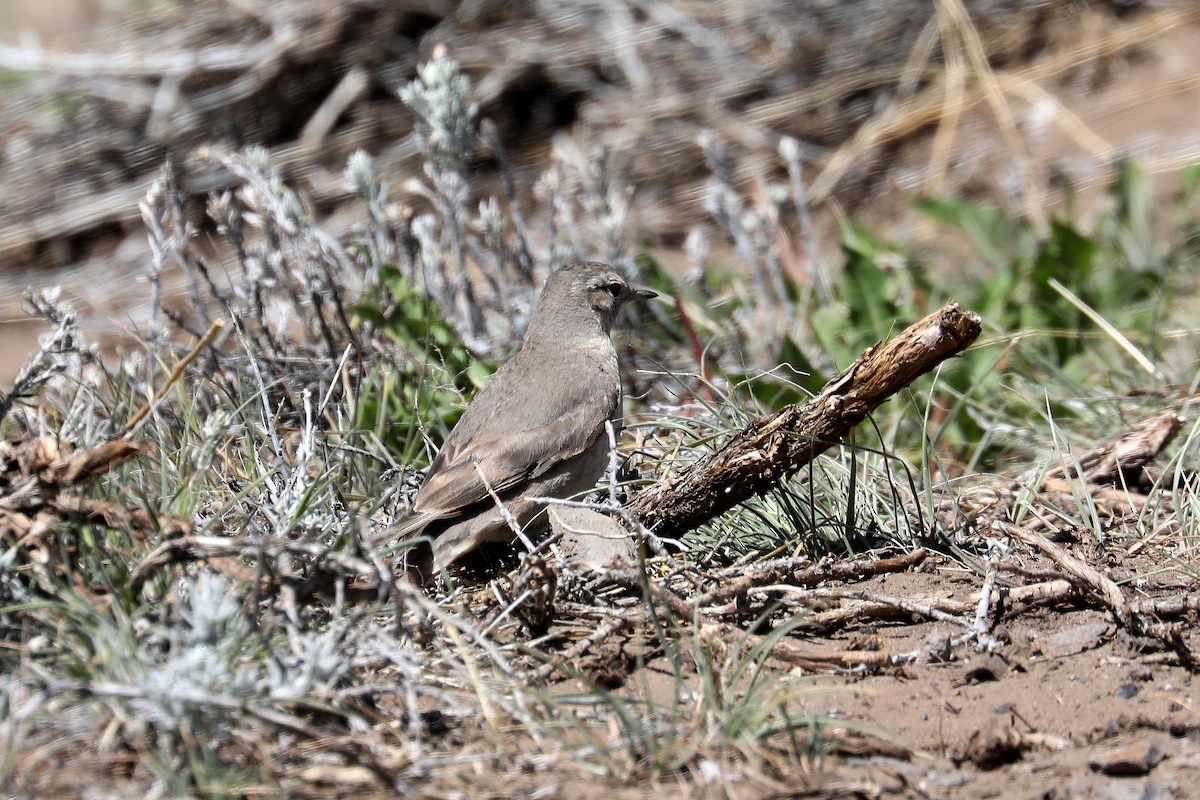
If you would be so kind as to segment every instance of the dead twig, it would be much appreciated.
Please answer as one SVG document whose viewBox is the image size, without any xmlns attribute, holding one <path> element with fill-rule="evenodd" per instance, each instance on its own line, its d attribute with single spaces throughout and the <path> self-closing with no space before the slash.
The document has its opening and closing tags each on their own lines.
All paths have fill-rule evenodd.
<svg viewBox="0 0 1200 800">
<path fill-rule="evenodd" d="M 1069 479 L 1077 479 L 1080 468 L 1086 483 L 1094 486 L 1133 484 L 1137 482 L 1140 471 L 1153 462 L 1174 439 L 1182 428 L 1185 421 L 1179 414 L 1171 411 L 1133 424 L 1105 442 L 1081 454 L 1078 459 L 1078 470 L 1074 465 L 1058 467 L 1048 472 L 1043 483 L 1043 489 L 1070 491 Z"/>
<path fill-rule="evenodd" d="M 799 627 L 806 631 L 827 631 L 872 619 L 895 619 L 902 616 L 912 616 L 911 609 L 902 608 L 893 603 L 874 600 L 843 599 L 843 604 L 837 607 L 815 612 L 805 617 Z M 1077 596 L 1078 592 L 1074 585 L 1063 578 L 1049 581 L 1001 590 L 994 589 L 991 594 L 991 605 L 999 603 L 1002 596 L 1006 607 L 1018 606 L 1049 605 L 1065 602 Z M 942 597 L 912 598 L 918 608 L 926 607 L 956 617 L 964 618 L 978 607 L 978 596 L 971 602 Z"/>
<path fill-rule="evenodd" d="M 883 402 L 946 359 L 963 351 L 977 338 L 981 329 L 981 317 L 952 303 L 916 323 L 890 341 L 868 349 L 853 365 L 804 406 L 791 405 L 772 415 L 755 420 L 718 450 L 638 493 L 629 505 L 632 511 L 653 533 L 666 538 L 677 537 L 754 496 L 768 491 L 839 440 Z"/>
<path fill-rule="evenodd" d="M 1119 626 L 1132 634 L 1149 636 L 1162 642 L 1176 652 L 1182 663 L 1190 667 L 1195 661 L 1177 625 L 1164 624 L 1135 613 L 1116 583 L 1094 568 L 1068 553 L 1037 532 L 997 520 L 992 526 L 997 530 L 1032 547 L 1049 558 L 1069 575 L 1070 579 L 1102 603 Z"/>
<path fill-rule="evenodd" d="M 993 525 L 994 529 L 1032 547 L 1042 554 L 1048 557 L 1079 585 L 1087 589 L 1103 603 L 1119 626 L 1128 629 L 1133 629 L 1133 616 L 1119 587 L 1109 578 L 1077 558 L 1071 555 L 1037 532 L 997 520 Z"/>
<path fill-rule="evenodd" d="M 791 667 L 811 672 L 825 672 L 831 669 L 875 669 L 916 661 L 918 653 L 891 654 L 882 651 L 868 650 L 826 650 L 800 645 L 785 639 L 772 644 L 768 658 L 779 660 Z M 735 625 L 724 623 L 711 623 L 700 626 L 699 635 L 700 641 L 721 656 L 727 653 L 732 643 L 740 643 L 744 649 L 752 649 L 764 638 L 754 634 L 750 634 Z"/>
<path fill-rule="evenodd" d="M 353 583 L 345 588 L 346 600 L 375 599 L 392 584 L 391 580 L 380 580 L 379 566 L 351 553 L 313 542 L 189 535 L 170 537 L 139 562 L 130 575 L 130 591 L 136 594 L 157 571 L 169 565 L 206 561 L 211 567 L 235 579 L 255 581 L 259 573 L 245 563 L 267 561 L 278 567 L 283 556 L 302 558 L 315 566 L 307 571 L 307 578 L 279 581 L 287 584 L 297 601 L 319 594 L 332 595 L 337 580 L 352 579 Z"/>
<path fill-rule="evenodd" d="M 828 561 L 797 571 L 794 558 L 777 559 L 720 571 L 711 576 L 719 583 L 718 587 L 698 598 L 697 604 L 702 607 L 712 606 L 744 595 L 751 587 L 773 584 L 785 584 L 797 586 L 813 586 L 832 581 L 850 581 L 888 573 L 901 572 L 917 566 L 925 560 L 927 552 L 920 547 L 905 554 L 887 558 L 869 557 L 847 561 Z"/>
</svg>

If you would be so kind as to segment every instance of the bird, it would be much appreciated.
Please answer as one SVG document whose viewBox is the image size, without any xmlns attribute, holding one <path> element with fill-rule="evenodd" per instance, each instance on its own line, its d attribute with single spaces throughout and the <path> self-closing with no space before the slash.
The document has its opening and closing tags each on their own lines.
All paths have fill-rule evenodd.
<svg viewBox="0 0 1200 800">
<path fill-rule="evenodd" d="M 471 401 L 430 466 L 408 512 L 384 531 L 383 539 L 395 541 L 428 536 L 433 545 L 407 548 L 405 572 L 421 584 L 428 584 L 438 573 L 489 542 L 512 542 L 516 537 L 509 520 L 525 530 L 546 519 L 545 504 L 534 498 L 570 498 L 594 488 L 608 466 L 610 446 L 606 425 L 618 426 L 622 405 L 622 388 L 617 354 L 610 337 L 615 320 L 625 304 L 658 296 L 652 290 L 633 287 L 621 273 L 606 263 L 580 262 L 561 267 L 550 275 L 531 315 L 519 351 L 499 368 Z"/>
</svg>

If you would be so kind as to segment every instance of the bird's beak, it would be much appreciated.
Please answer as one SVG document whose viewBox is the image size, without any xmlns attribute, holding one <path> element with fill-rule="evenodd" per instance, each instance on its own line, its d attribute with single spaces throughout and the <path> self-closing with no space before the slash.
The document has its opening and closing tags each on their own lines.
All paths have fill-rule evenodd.
<svg viewBox="0 0 1200 800">
<path fill-rule="evenodd" d="M 658 294 L 651 290 L 643 288 L 633 288 L 632 292 L 635 299 L 650 299 L 658 296 Z"/>
</svg>

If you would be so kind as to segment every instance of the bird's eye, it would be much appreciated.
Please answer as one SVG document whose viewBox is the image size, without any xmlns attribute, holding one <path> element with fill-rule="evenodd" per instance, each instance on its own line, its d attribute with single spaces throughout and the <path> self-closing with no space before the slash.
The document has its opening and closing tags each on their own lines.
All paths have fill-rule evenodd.
<svg viewBox="0 0 1200 800">
<path fill-rule="evenodd" d="M 614 281 L 609 283 L 603 287 L 605 290 L 615 298 L 623 292 L 624 288 L 623 284 Z"/>
</svg>

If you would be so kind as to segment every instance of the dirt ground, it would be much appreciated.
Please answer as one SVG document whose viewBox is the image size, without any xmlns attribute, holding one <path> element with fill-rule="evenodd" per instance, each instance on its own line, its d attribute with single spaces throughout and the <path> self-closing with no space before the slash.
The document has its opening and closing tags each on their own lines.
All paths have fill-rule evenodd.
<svg viewBox="0 0 1200 800">
<path fill-rule="evenodd" d="M 1110 617 L 1093 609 L 1066 606 L 1038 610 L 1000 621 L 1005 645 L 995 653 L 893 669 L 852 681 L 847 691 L 828 698 L 840 717 L 873 725 L 916 750 L 908 762 L 880 756 L 841 763 L 833 770 L 848 781 L 878 784 L 881 794 L 911 797 L 1112 798 L 1196 796 L 1200 770 L 1197 709 L 1193 700 L 1192 671 L 1178 665 L 1172 654 L 1142 651 L 1113 625 Z M 953 564 L 930 573 L 884 576 L 875 589 L 900 596 L 967 596 L 979 583 Z M 871 629 L 887 652 L 919 649 L 932 637 L 949 635 L 944 625 L 880 625 Z M 866 630 L 849 630 L 822 643 L 834 648 Z M 1188 591 L 1186 586 L 1163 586 L 1148 594 L 1162 596 Z"/>
<path fill-rule="evenodd" d="M 862 619 L 832 631 L 799 633 L 796 640 L 806 653 L 875 651 L 897 657 L 921 651 L 921 660 L 889 666 L 814 672 L 791 666 L 787 657 L 770 662 L 781 673 L 804 677 L 813 687 L 798 704 L 797 714 L 825 715 L 846 723 L 839 735 L 836 722 L 828 723 L 830 739 L 849 736 L 849 753 L 822 757 L 797 766 L 793 755 L 780 756 L 787 766 L 729 764 L 722 775 L 718 766 L 709 785 L 639 787 L 609 783 L 597 796 L 1005 798 L 1188 798 L 1200 795 L 1200 723 L 1193 691 L 1193 671 L 1155 640 L 1131 635 L 1092 602 L 1077 596 L 1074 601 L 993 608 L 994 653 L 949 645 L 961 628 L 901 614 L 892 619 Z M 930 597 L 976 604 L 983 577 L 954 560 L 933 555 L 915 569 L 874 576 L 854 586 L 866 592 L 915 601 Z M 1066 548 L 1105 561 L 1108 575 L 1138 576 L 1133 597 L 1148 602 L 1194 597 L 1195 581 L 1174 570 L 1160 571 L 1171 559 L 1149 547 L 1131 556 L 1129 543 L 1116 539 Z M 626 677 L 622 693 L 668 705 L 675 685 L 670 666 L 660 660 Z M 1193 611 L 1182 624 L 1186 638 L 1195 643 Z"/>
</svg>

